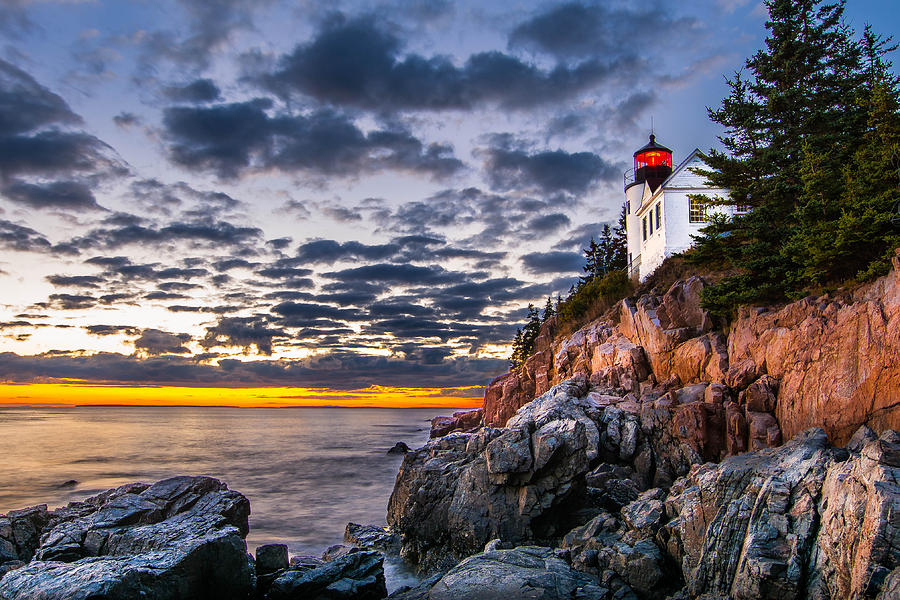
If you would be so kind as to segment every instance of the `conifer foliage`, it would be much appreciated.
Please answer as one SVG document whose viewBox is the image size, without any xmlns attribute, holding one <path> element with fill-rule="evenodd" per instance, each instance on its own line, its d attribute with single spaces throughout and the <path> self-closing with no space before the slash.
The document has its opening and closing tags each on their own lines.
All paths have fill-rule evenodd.
<svg viewBox="0 0 900 600">
<path fill-rule="evenodd" d="M 844 3 L 819 0 L 768 0 L 767 45 L 746 61 L 745 69 L 726 81 L 731 91 L 718 109 L 708 111 L 712 120 L 726 127 L 720 140 L 726 151 L 712 150 L 703 156 L 711 170 L 703 172 L 714 186 L 730 189 L 730 196 L 717 203 L 752 207 L 751 213 L 731 219 L 713 218 L 698 239 L 692 260 L 725 268 L 736 273 L 704 291 L 704 306 L 725 315 L 741 304 L 803 297 L 811 289 L 856 278 L 863 280 L 885 271 L 888 253 L 900 240 L 890 221 L 900 196 L 896 169 L 891 157 L 900 157 L 900 92 L 886 55 L 896 47 L 867 27 L 860 38 L 842 19 Z"/>
<path fill-rule="evenodd" d="M 544 318 L 542 318 L 537 309 L 533 304 L 528 304 L 528 320 L 524 328 L 517 329 L 516 335 L 514 339 L 512 354 L 510 358 L 511 368 L 519 367 L 532 353 L 534 348 L 534 344 L 539 334 L 542 323 L 550 316 L 545 308 Z M 551 300 L 548 296 L 548 308 L 551 304 Z"/>
</svg>

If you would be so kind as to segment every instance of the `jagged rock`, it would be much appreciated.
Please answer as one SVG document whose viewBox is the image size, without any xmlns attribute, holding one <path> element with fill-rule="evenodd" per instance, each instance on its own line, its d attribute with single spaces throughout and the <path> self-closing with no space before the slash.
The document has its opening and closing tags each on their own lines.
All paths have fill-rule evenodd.
<svg viewBox="0 0 900 600">
<path fill-rule="evenodd" d="M 408 445 L 401 441 L 396 443 L 392 448 L 387 451 L 387 454 L 405 454 L 411 450 Z"/>
<path fill-rule="evenodd" d="M 812 588 L 814 597 L 831 598 L 848 598 L 871 597 L 892 587 L 898 589 L 897 575 L 890 582 L 891 573 L 900 569 L 900 440 L 891 440 L 891 430 L 879 439 L 870 441 L 862 447 L 859 454 L 830 468 L 823 484 L 819 509 L 821 523 L 816 544 L 818 551 Z"/>
<path fill-rule="evenodd" d="M 287 545 L 281 544 L 269 544 L 259 546 L 256 551 L 256 558 L 255 565 L 257 574 L 263 574 L 272 573 L 285 568 L 289 567 L 288 550 Z"/>
<path fill-rule="evenodd" d="M 398 535 L 385 528 L 371 525 L 363 525 L 350 522 L 346 527 L 344 535 L 344 540 L 356 546 L 367 549 L 394 550 L 398 548 L 400 540 Z"/>
<path fill-rule="evenodd" d="M 672 427 L 675 436 L 684 442 L 705 460 L 718 461 L 726 450 L 725 436 L 726 424 L 726 412 L 723 406 L 712 403 L 707 403 L 702 400 L 703 393 L 694 395 L 701 399 L 674 407 Z"/>
<path fill-rule="evenodd" d="M 823 429 L 810 429 L 779 448 L 756 451 L 727 459 L 718 465 L 708 464 L 695 467 L 688 477 L 676 481 L 666 502 L 667 513 L 674 516 L 665 527 L 668 550 L 680 564 L 689 597 L 705 595 L 743 599 L 846 598 L 875 597 L 882 592 L 892 571 L 900 565 L 900 483 L 900 468 L 894 464 L 893 452 L 900 452 L 900 445 L 888 434 L 865 445 L 862 453 L 848 455 L 846 450 L 831 448 Z"/>
<path fill-rule="evenodd" d="M 725 385 L 732 389 L 738 390 L 746 388 L 758 375 L 758 368 L 755 362 L 751 359 L 745 359 L 735 362 L 733 356 L 730 356 L 731 363 L 725 377 Z"/>
<path fill-rule="evenodd" d="M 777 395 L 777 381 L 769 375 L 764 375 L 748 386 L 746 390 L 742 391 L 739 395 L 739 404 L 745 407 L 747 411 L 762 412 L 772 413 L 776 409 Z"/>
<path fill-rule="evenodd" d="M 848 451 L 859 453 L 868 443 L 876 441 L 878 439 L 878 435 L 870 428 L 864 425 L 863 424 L 851 438 L 846 447 Z"/>
<path fill-rule="evenodd" d="M 274 580 L 266 595 L 267 600 L 381 600 L 387 595 L 383 566 L 383 556 L 378 552 L 361 551 L 346 555 L 310 569 L 299 569 L 291 568 L 281 574 Z"/>
<path fill-rule="evenodd" d="M 712 329 L 713 325 L 712 320 L 708 312 L 701 308 L 700 295 L 706 284 L 702 277 L 693 276 L 688 279 L 674 283 L 665 294 L 657 310 L 660 324 L 664 329 L 692 328 L 699 333 L 706 332 Z"/>
<path fill-rule="evenodd" d="M 695 468 L 685 480 L 680 480 L 667 500 L 667 507 L 678 517 L 668 527 L 676 543 L 672 545 L 691 596 L 710 594 L 731 595 L 737 600 L 743 598 L 799 598 L 805 589 L 804 568 L 815 540 L 816 502 L 833 455 L 823 431 L 813 430 L 778 449 L 751 453 L 727 459 L 718 465 L 707 464 Z"/>
<path fill-rule="evenodd" d="M 900 428 L 900 338 L 895 333 L 900 330 L 900 271 L 894 269 L 886 276 L 843 297 L 807 298 L 770 311 L 743 309 L 731 325 L 728 340 L 728 352 L 732 365 L 751 361 L 780 382 L 777 398 L 776 416 L 785 437 L 790 438 L 808 427 L 819 426 L 824 427 L 833 443 L 844 445 L 861 425 L 867 425 L 877 431 Z"/>
<path fill-rule="evenodd" d="M 728 397 L 727 387 L 725 385 L 718 383 L 714 383 L 707 386 L 704 391 L 704 401 L 711 404 L 723 404 L 727 401 Z"/>
<path fill-rule="evenodd" d="M 665 558 L 655 544 L 649 539 L 626 534 L 619 521 L 608 513 L 601 513 L 588 523 L 569 532 L 562 541 L 562 547 L 570 553 L 573 566 L 582 571 L 603 577 L 603 583 L 623 594 L 629 593 L 632 589 L 643 597 L 663 598 L 678 580 L 674 578 L 666 578 Z"/>
<path fill-rule="evenodd" d="M 654 488 L 640 494 L 637 499 L 622 508 L 621 512 L 624 522 L 628 527 L 641 533 L 646 537 L 652 537 L 661 524 L 665 513 L 665 507 L 662 501 L 664 494 L 660 488 Z"/>
<path fill-rule="evenodd" d="M 428 600 L 471 600 L 527 598 L 539 598 L 546 600 L 597 599 L 613 598 L 611 590 L 605 588 L 594 578 L 573 569 L 564 561 L 557 557 L 551 548 L 526 546 L 508 550 L 498 550 L 477 554 L 466 559 L 449 571 L 428 590 L 426 595 L 419 597 Z"/>
<path fill-rule="evenodd" d="M 687 472 L 692 463 L 702 462 L 703 458 L 671 433 L 672 409 L 626 400 L 614 406 L 598 404 L 584 376 L 564 382 L 520 409 L 503 430 L 487 427 L 470 434 L 455 433 L 435 440 L 405 456 L 388 508 L 388 524 L 404 538 L 402 554 L 422 569 L 447 568 L 459 559 L 481 550 L 493 538 L 516 544 L 553 542 L 574 526 L 592 517 L 602 507 L 615 510 L 633 501 L 648 484 L 666 485 Z M 634 411 L 619 408 L 630 401 L 636 405 Z"/>
<path fill-rule="evenodd" d="M 45 528 L 50 517 L 46 504 L 23 509 L 10 511 L 7 515 L 0 515 L 0 564 L 12 561 L 19 561 L 26 562 L 30 560 L 39 546 L 41 531 Z"/>
<path fill-rule="evenodd" d="M 458 431 L 466 432 L 476 429 L 481 426 L 483 413 L 483 409 L 479 408 L 474 410 L 456 412 L 450 417 L 439 416 L 432 419 L 430 438 L 441 437 L 450 433 Z"/>
<path fill-rule="evenodd" d="M 29 564 L 6 574 L 0 582 L 0 598 L 11 600 L 38 598 L 45 600 L 78 598 L 107 599 L 150 597 L 161 599 L 192 597 L 247 598 L 254 586 L 254 575 L 244 539 L 248 530 L 249 503 L 244 496 L 228 489 L 224 483 L 208 477 L 175 477 L 153 484 L 129 484 L 47 514 L 47 519 L 35 557 Z"/>
<path fill-rule="evenodd" d="M 747 417 L 749 433 L 750 450 L 757 450 L 766 448 L 779 446 L 782 442 L 781 431 L 777 421 L 772 414 L 760 412 L 754 412 L 747 410 Z"/>
</svg>

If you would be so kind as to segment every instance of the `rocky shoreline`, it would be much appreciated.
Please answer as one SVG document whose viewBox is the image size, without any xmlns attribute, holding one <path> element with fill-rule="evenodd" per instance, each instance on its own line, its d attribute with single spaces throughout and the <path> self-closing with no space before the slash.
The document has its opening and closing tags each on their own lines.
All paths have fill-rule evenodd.
<svg viewBox="0 0 900 600">
<path fill-rule="evenodd" d="M 699 306 L 700 278 L 677 282 L 664 293 L 621 302 L 611 314 L 567 336 L 557 336 L 552 319 L 542 329 L 534 354 L 522 367 L 498 378 L 487 388 L 483 408 L 433 420 L 430 442 L 413 451 L 398 443 L 390 452 L 405 455 L 387 509 L 388 529 L 349 523 L 344 544 L 327 549 L 321 556 L 289 556 L 284 545 L 259 546 L 255 558 L 247 555 L 249 500 L 209 477 L 176 477 L 152 484 L 132 483 L 53 511 L 42 505 L 0 515 L 0 600 L 241 598 L 357 600 L 608 599 L 900 599 L 900 433 L 900 290 L 900 257 L 891 274 L 851 295 L 804 300 L 778 309 L 745 310 L 724 333 Z M 418 586 L 387 592 L 383 557 L 400 556 L 424 577 Z"/>
<path fill-rule="evenodd" d="M 0 597 L 4 600 L 44 599 L 219 598 L 406 600 L 521 598 L 645 599 L 858 598 L 891 599 L 900 593 L 900 434 L 890 429 L 879 436 L 867 427 L 860 428 L 845 448 L 832 447 L 822 429 L 809 429 L 780 447 L 749 452 L 715 463 L 668 462 L 651 475 L 643 456 L 661 450 L 642 428 L 642 416 L 600 403 L 584 378 L 563 382 L 520 410 L 505 428 L 488 428 L 436 438 L 406 456 L 389 508 L 390 529 L 349 523 L 345 536 L 348 545 L 334 546 L 319 557 L 288 556 L 286 545 L 260 545 L 254 558 L 247 554 L 249 500 L 209 477 L 177 477 L 150 484 L 129 484 L 50 512 L 45 505 L 0 515 Z M 424 571 L 422 584 L 387 594 L 383 555 L 398 553 Z"/>
</svg>

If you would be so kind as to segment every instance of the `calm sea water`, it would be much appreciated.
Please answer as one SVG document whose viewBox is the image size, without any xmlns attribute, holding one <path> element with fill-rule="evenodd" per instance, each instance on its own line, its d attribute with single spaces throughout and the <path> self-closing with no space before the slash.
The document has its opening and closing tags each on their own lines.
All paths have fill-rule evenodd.
<svg viewBox="0 0 900 600">
<path fill-rule="evenodd" d="M 415 449 L 428 440 L 429 418 L 450 413 L 455 409 L 108 407 L 77 407 L 73 408 L 0 408 L 0 512 L 45 503 L 53 508 L 127 482 L 156 480 L 179 474 L 214 476 L 249 498 L 252 510 L 248 543 L 252 552 L 259 543 L 285 543 L 293 554 L 319 554 L 327 547 L 341 542 L 347 522 L 384 525 L 388 501 L 402 457 L 385 454 L 399 440 Z M 393 588 L 405 578 L 392 564 L 390 576 Z M 64 484 L 75 479 L 74 488 Z"/>
</svg>

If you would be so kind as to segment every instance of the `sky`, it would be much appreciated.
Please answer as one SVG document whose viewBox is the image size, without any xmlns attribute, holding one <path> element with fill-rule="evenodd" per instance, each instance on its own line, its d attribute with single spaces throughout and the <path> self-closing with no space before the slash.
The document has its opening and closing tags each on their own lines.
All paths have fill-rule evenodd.
<svg viewBox="0 0 900 600">
<path fill-rule="evenodd" d="M 720 130 L 706 115 L 726 94 L 725 80 L 764 42 L 766 11 L 756 0 L 541 2 L 184 0 L 0 0 L 0 404 L 173 403 L 478 406 L 483 385 L 507 369 L 510 342 L 529 305 L 568 291 L 584 264 L 581 249 L 621 210 L 623 173 L 653 126 L 659 141 L 673 149 L 676 163 L 694 149 L 715 147 Z M 885 35 L 900 30 L 893 0 L 850 0 L 845 18 L 858 31 L 868 22 Z"/>
</svg>

